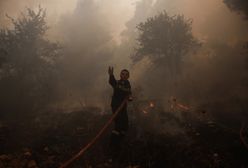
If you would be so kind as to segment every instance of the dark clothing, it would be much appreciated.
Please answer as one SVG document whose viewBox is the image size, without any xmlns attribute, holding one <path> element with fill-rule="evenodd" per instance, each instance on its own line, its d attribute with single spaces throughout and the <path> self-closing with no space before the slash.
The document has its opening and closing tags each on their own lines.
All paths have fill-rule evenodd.
<svg viewBox="0 0 248 168">
<path fill-rule="evenodd" d="M 116 80 L 114 76 L 115 75 L 110 75 L 109 78 L 109 82 L 112 87 L 113 87 L 114 91 L 112 98 L 111 105 L 113 114 L 115 112 L 125 99 L 129 97 L 131 93 L 131 86 L 128 80 Z M 128 123 L 127 106 L 127 102 L 118 114 L 115 119 L 115 130 L 119 132 L 126 132 L 128 129 Z"/>
</svg>

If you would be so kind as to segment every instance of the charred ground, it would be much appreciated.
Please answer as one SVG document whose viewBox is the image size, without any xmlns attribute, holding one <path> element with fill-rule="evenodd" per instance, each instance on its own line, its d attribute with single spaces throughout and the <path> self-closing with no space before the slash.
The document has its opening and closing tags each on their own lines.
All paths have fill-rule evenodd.
<svg viewBox="0 0 248 168">
<path fill-rule="evenodd" d="M 144 107 L 141 102 L 138 106 L 130 108 L 130 128 L 128 133 L 123 141 L 119 155 L 111 159 L 109 145 L 111 128 L 109 128 L 96 144 L 87 151 L 85 155 L 71 165 L 71 167 L 145 167 L 180 167 L 184 168 L 189 167 L 223 167 L 227 168 L 236 167 L 248 167 L 247 163 L 248 151 L 240 140 L 239 129 L 224 124 L 219 120 L 214 119 L 208 114 L 211 112 L 201 112 L 193 116 L 190 111 L 180 112 L 181 117 L 175 117 L 175 114 L 158 108 L 153 108 L 147 109 L 147 113 L 143 112 Z M 49 113 L 42 113 L 36 116 L 27 122 L 5 121 L 1 121 L 1 146 L 0 166 L 17 168 L 24 167 L 30 167 L 51 168 L 58 167 L 65 161 L 74 155 L 93 138 L 109 118 L 110 114 L 99 115 L 100 109 L 91 107 L 87 107 L 82 110 L 66 113 L 55 112 Z M 247 132 L 243 131 L 244 137 L 247 138 Z M 156 125 L 152 124 L 156 120 Z"/>
</svg>

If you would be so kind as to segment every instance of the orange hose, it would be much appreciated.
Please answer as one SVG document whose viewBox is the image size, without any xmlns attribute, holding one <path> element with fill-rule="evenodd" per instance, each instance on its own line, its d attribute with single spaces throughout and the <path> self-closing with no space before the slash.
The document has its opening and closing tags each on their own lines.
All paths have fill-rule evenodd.
<svg viewBox="0 0 248 168">
<path fill-rule="evenodd" d="M 59 168 L 65 168 L 67 167 L 76 160 L 80 158 L 96 141 L 101 137 L 104 132 L 110 125 L 116 117 L 120 111 L 124 106 L 128 99 L 126 99 L 128 98 L 124 99 L 122 103 L 111 117 L 108 121 L 98 133 L 89 143 L 85 146 L 75 155 L 70 159 L 63 163 Z"/>
</svg>

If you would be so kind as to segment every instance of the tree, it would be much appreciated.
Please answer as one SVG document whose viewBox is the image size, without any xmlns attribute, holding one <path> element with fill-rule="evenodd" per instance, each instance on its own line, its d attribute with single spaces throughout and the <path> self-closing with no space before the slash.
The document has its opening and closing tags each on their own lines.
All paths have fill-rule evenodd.
<svg viewBox="0 0 248 168">
<path fill-rule="evenodd" d="M 248 20 L 248 1 L 246 0 L 223 0 L 224 2 L 229 8 L 230 9 L 237 12 L 242 14 L 244 15 L 244 19 L 247 20 Z M 247 40 L 244 44 L 244 49 L 246 53 L 247 56 L 248 54 L 247 54 L 248 52 L 248 43 Z M 248 59 L 247 57 L 247 61 L 248 63 Z"/>
<path fill-rule="evenodd" d="M 30 9 L 27 9 L 27 13 L 22 13 L 22 18 L 18 19 L 14 19 L 8 16 L 7 17 L 13 22 L 13 29 L 0 29 L 0 51 L 1 55 L 0 80 L 1 101 L 0 107 L 2 112 L 17 111 L 22 111 L 31 112 L 43 106 L 49 101 L 54 89 L 56 72 L 56 59 L 59 55 L 60 46 L 56 43 L 51 42 L 44 38 L 45 33 L 48 28 L 45 21 L 45 10 L 39 7 L 38 13 Z"/>
<path fill-rule="evenodd" d="M 168 16 L 166 12 L 163 12 L 158 15 L 147 19 L 145 22 L 141 22 L 137 27 L 140 33 L 138 40 L 139 47 L 136 51 L 136 53 L 132 58 L 133 62 L 137 62 L 147 57 L 154 65 L 159 66 L 167 66 L 170 70 L 174 72 L 174 70 L 179 69 L 184 57 L 191 49 L 199 44 L 192 34 L 192 20 L 188 19 L 185 19 L 183 15 L 172 16 L 172 17 Z"/>
<path fill-rule="evenodd" d="M 226 5 L 232 10 L 239 12 L 240 12 L 245 15 L 245 18 L 248 19 L 248 1 L 246 0 L 223 0 Z"/>
<path fill-rule="evenodd" d="M 182 15 L 168 16 L 165 11 L 155 16 L 148 18 L 145 22 L 141 22 L 137 27 L 139 31 L 138 44 L 135 54 L 131 57 L 134 63 L 136 63 L 146 58 L 151 62 L 154 67 L 160 71 L 156 70 L 156 75 L 151 76 L 158 76 L 164 81 L 155 82 L 155 83 L 163 85 L 167 84 L 169 90 L 173 90 L 174 89 L 169 89 L 175 86 L 177 82 L 177 79 L 181 71 L 183 61 L 188 53 L 199 46 L 199 42 L 194 37 L 192 33 L 192 19 L 187 19 Z M 164 76 L 168 77 L 165 80 Z M 154 80 L 158 79 L 156 77 Z M 170 94 L 175 94 L 174 92 Z"/>
</svg>

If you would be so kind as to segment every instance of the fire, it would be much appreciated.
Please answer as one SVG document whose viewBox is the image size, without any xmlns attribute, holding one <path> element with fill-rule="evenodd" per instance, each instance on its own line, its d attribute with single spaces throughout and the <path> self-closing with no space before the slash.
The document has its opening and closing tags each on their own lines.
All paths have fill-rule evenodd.
<svg viewBox="0 0 248 168">
<path fill-rule="evenodd" d="M 144 114 L 148 114 L 150 111 L 150 109 L 155 107 L 155 106 L 154 102 L 150 101 L 142 110 L 142 111 Z"/>
<path fill-rule="evenodd" d="M 149 105 L 151 109 L 152 108 L 155 107 L 154 103 L 152 102 L 151 101 Z"/>
<path fill-rule="evenodd" d="M 145 114 L 149 113 L 148 112 L 144 110 L 142 112 Z"/>
</svg>

